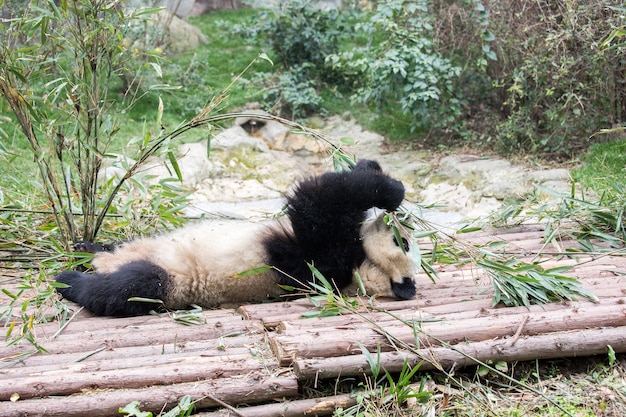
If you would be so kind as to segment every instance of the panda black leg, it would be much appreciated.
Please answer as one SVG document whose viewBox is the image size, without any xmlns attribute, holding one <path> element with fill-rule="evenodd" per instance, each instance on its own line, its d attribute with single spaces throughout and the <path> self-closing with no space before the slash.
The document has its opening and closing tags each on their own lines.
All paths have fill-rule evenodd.
<svg viewBox="0 0 626 417">
<path fill-rule="evenodd" d="M 114 251 L 117 246 L 117 243 L 107 244 L 98 244 L 93 242 L 87 241 L 79 241 L 74 244 L 74 250 L 77 252 L 91 253 L 106 252 L 110 252 Z"/>
<path fill-rule="evenodd" d="M 136 297 L 148 299 L 164 300 L 169 286 L 169 278 L 167 272 L 158 266 L 148 261 L 135 261 L 125 265 L 115 272 L 108 274 L 92 274 L 73 271 L 65 271 L 56 276 L 56 281 L 68 285 L 68 288 L 57 288 L 58 292 L 66 299 L 76 302 L 95 314 L 100 315 L 122 317 L 144 315 L 159 307 L 160 303 L 155 303 L 143 301 L 127 301 L 131 298 Z"/>
</svg>

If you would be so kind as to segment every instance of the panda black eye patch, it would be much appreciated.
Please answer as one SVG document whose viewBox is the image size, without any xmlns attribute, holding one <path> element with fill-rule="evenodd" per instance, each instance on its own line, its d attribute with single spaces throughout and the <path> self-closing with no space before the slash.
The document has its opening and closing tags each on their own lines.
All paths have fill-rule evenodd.
<svg viewBox="0 0 626 417">
<path fill-rule="evenodd" d="M 410 247 L 407 239 L 406 238 L 402 238 L 402 245 L 405 252 L 408 252 L 410 249 Z M 399 247 L 400 245 L 397 239 L 394 236 L 393 240 L 395 245 Z"/>
</svg>

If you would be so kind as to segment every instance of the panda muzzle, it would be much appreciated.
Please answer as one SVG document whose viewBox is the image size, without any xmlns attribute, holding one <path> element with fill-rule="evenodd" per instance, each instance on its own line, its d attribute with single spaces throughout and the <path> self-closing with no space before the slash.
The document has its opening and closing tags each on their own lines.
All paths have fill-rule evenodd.
<svg viewBox="0 0 626 417">
<path fill-rule="evenodd" d="M 416 294 L 416 288 L 413 279 L 407 277 L 403 277 L 402 283 L 391 282 L 392 291 L 397 298 L 405 300 L 414 298 Z"/>
</svg>

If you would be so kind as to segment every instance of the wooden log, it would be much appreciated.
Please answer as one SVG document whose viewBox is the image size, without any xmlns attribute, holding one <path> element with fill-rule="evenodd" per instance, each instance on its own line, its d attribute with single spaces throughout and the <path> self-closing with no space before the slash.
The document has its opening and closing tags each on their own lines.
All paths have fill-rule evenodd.
<svg viewBox="0 0 626 417">
<path fill-rule="evenodd" d="M 173 320 L 167 317 L 157 317 L 143 316 L 120 319 L 113 319 L 106 317 L 95 317 L 76 321 L 72 320 L 64 329 L 59 332 L 60 322 L 55 322 L 37 325 L 36 330 L 38 335 L 47 337 L 51 337 L 56 334 L 55 340 L 61 340 L 69 338 L 74 338 L 83 334 L 88 334 L 95 337 L 113 334 L 117 334 L 121 331 L 132 331 L 140 328 L 146 331 L 157 333 L 185 327 L 189 327 Z M 210 318 L 205 318 L 206 322 L 195 324 L 196 327 L 203 326 L 226 330 L 230 329 L 234 330 L 242 328 L 249 328 L 254 326 L 257 322 L 244 320 L 240 315 L 235 316 L 226 316 Z"/>
<path fill-rule="evenodd" d="M 112 359 L 65 364 L 47 364 L 38 366 L 5 368 L 0 370 L 0 381 L 4 379 L 17 379 L 31 377 L 39 378 L 43 381 L 47 378 L 56 374 L 68 376 L 74 374 L 89 373 L 116 370 L 122 373 L 127 369 L 162 367 L 170 366 L 174 368 L 190 362 L 195 363 L 197 357 L 202 357 L 205 365 L 211 364 L 214 369 L 219 363 L 230 362 L 245 363 L 246 361 L 255 359 L 248 349 L 238 354 L 227 353 L 217 356 L 209 356 L 196 352 L 190 352 L 162 355 L 155 355 L 135 357 L 120 356 Z"/>
<path fill-rule="evenodd" d="M 14 368 L 32 367 L 37 366 L 70 364 L 80 362 L 85 362 L 116 359 L 123 357 L 129 358 L 156 355 L 164 355 L 193 352 L 201 352 L 202 356 L 215 356 L 242 353 L 250 349 L 245 345 L 252 345 L 263 343 L 264 335 L 255 335 L 251 336 L 242 336 L 184 342 L 160 345 L 140 346 L 133 346 L 117 348 L 109 348 L 104 344 L 97 350 L 58 354 L 36 354 L 16 363 Z"/>
<path fill-rule="evenodd" d="M 284 402 L 267 404 L 262 405 L 238 408 L 236 413 L 230 410 L 224 409 L 211 412 L 203 412 L 194 414 L 194 417 L 265 417 L 270 416 L 291 417 L 314 416 L 321 416 L 332 415 L 334 411 L 340 408 L 346 409 L 356 404 L 356 394 L 343 394 L 325 397 Z"/>
<path fill-rule="evenodd" d="M 59 334 L 57 337 L 61 337 L 83 332 L 95 332 L 116 331 L 135 328 L 139 326 L 156 330 L 161 328 L 179 327 L 183 325 L 175 322 L 171 317 L 165 316 L 156 316 L 150 315 L 135 317 L 119 318 L 94 316 L 82 309 L 72 320 Z M 205 325 L 218 327 L 222 327 L 226 324 L 241 322 L 243 318 L 233 310 L 207 310 L 202 312 L 201 316 L 206 322 L 197 325 Z M 42 324 L 37 324 L 37 331 L 42 335 L 50 337 L 58 332 L 60 325 L 58 321 Z"/>
<path fill-rule="evenodd" d="M 587 356 L 607 353 L 607 345 L 611 345 L 615 352 L 626 352 L 626 326 L 579 330 L 578 331 L 558 332 L 521 337 L 513 344 L 511 339 L 488 340 L 480 342 L 460 343 L 451 347 L 436 347 L 419 349 L 414 353 L 395 351 L 381 353 L 379 362 L 381 367 L 389 372 L 400 372 L 406 359 L 411 367 L 419 365 L 421 370 L 459 368 L 478 364 L 474 359 L 484 362 L 491 360 L 508 362 L 541 359 Z M 294 371 L 299 379 L 322 379 L 372 374 L 366 357 L 362 354 L 335 358 L 297 359 L 294 363 Z"/>
<path fill-rule="evenodd" d="M 296 331 L 270 336 L 270 344 L 282 367 L 287 365 L 297 358 L 305 358 L 339 356 L 360 353 L 362 346 L 373 352 L 379 347 L 383 350 L 390 350 L 388 335 L 382 334 L 381 330 L 364 325 L 360 328 L 347 330 L 335 329 L 331 331 L 324 329 Z M 505 337 L 515 334 L 520 326 L 523 317 L 505 315 L 488 318 L 483 317 L 432 323 L 423 323 L 416 329 L 400 323 L 396 326 L 385 326 L 382 330 L 400 341 L 414 345 L 418 342 L 420 346 L 440 345 L 439 340 L 453 344 L 465 341 L 473 342 Z M 553 311 L 544 311 L 529 313 L 523 329 L 523 335 L 533 335 L 561 330 L 576 330 L 588 328 L 613 327 L 626 325 L 626 307 L 622 305 L 596 305 L 582 308 L 576 307 Z"/>
<path fill-rule="evenodd" d="M 44 415 L 48 417 L 81 417 L 87 415 L 91 417 L 106 417 L 118 414 L 118 409 L 134 401 L 141 401 L 140 409 L 156 413 L 173 408 L 183 396 L 190 395 L 199 409 L 219 406 L 217 399 L 232 405 L 247 403 L 251 404 L 268 401 L 275 398 L 288 398 L 298 394 L 298 382 L 294 376 L 261 376 L 253 374 L 245 377 L 212 379 L 206 379 L 189 383 L 164 386 L 155 386 L 139 389 L 127 389 L 100 391 L 92 391 L 66 397 L 21 400 L 0 402 L 0 417 L 16 417 Z"/>
<path fill-rule="evenodd" d="M 85 332 L 76 334 L 71 337 L 61 337 L 50 341 L 42 340 L 38 341 L 50 352 L 59 353 L 71 353 L 97 350 L 104 344 L 111 348 L 153 345 L 165 345 L 203 339 L 216 339 L 235 334 L 252 334 L 259 333 L 259 330 L 252 321 L 242 321 L 238 327 L 219 327 L 198 325 L 194 326 L 173 325 L 168 331 L 149 332 L 140 327 L 136 329 L 126 329 L 126 331 L 119 331 L 108 330 L 100 332 Z M 0 350 L 0 357 L 6 357 L 23 351 L 23 347 L 18 346 L 10 347 L 2 346 Z"/>
<path fill-rule="evenodd" d="M 477 287 L 466 280 L 465 286 L 453 285 L 455 286 L 445 285 L 434 287 L 432 283 L 427 283 L 429 289 L 419 288 L 417 299 L 403 301 L 387 299 L 377 299 L 374 304 L 377 308 L 389 311 L 394 311 L 410 309 L 418 309 L 422 311 L 428 311 L 434 313 L 449 313 L 491 308 L 493 287 Z M 243 314 L 250 318 L 261 320 L 266 328 L 272 329 L 280 326 L 281 322 L 297 321 L 305 315 L 319 310 L 311 304 L 300 303 L 293 309 L 280 308 L 273 310 L 266 306 L 262 309 L 241 310 Z M 584 286 L 600 297 L 604 296 L 611 297 L 622 295 L 626 297 L 626 290 L 623 283 L 619 281 L 619 277 L 604 284 L 600 283 L 595 285 L 589 284 Z M 362 302 L 367 306 L 367 300 Z"/>
<path fill-rule="evenodd" d="M 169 363 L 147 367 L 128 368 L 123 370 L 114 369 L 101 371 L 91 371 L 76 373 L 60 368 L 56 370 L 35 375 L 30 375 L 20 378 L 0 379 L 0 401 L 7 400 L 16 392 L 22 398 L 29 398 L 56 395 L 67 395 L 90 389 L 139 388 L 153 385 L 172 384 L 220 378 L 243 374 L 263 369 L 264 365 L 259 358 L 249 358 L 226 362 L 214 358 L 196 357 L 180 358 L 177 363 Z"/>
<path fill-rule="evenodd" d="M 458 310 L 455 305 L 448 305 L 428 307 L 422 307 L 417 310 L 411 309 L 388 312 L 371 311 L 358 314 L 350 314 L 319 318 L 315 317 L 307 319 L 281 321 L 276 329 L 281 333 L 309 329 L 318 329 L 340 327 L 344 329 L 353 326 L 359 327 L 368 321 L 373 322 L 382 327 L 398 324 L 398 319 L 408 321 L 423 322 L 447 320 L 452 322 L 457 320 L 493 316 L 502 316 L 525 315 L 529 313 L 539 313 L 549 311 L 562 310 L 569 307 L 573 307 L 574 303 L 551 303 L 543 305 L 532 305 L 528 307 L 511 307 L 493 308 L 482 300 L 472 302 L 460 303 L 472 308 Z M 620 305 L 625 303 L 623 297 L 617 298 L 606 298 L 602 300 L 602 305 Z M 575 302 L 576 308 L 594 308 L 598 304 L 587 301 Z"/>
</svg>

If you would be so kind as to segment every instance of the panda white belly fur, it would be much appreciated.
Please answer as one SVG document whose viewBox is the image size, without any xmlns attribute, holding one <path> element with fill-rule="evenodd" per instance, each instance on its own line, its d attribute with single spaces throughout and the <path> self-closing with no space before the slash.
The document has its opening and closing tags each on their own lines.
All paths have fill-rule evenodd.
<svg viewBox="0 0 626 417">
<path fill-rule="evenodd" d="M 178 309 L 187 307 L 190 300 L 194 300 L 196 304 L 204 306 L 215 306 L 226 303 L 253 302 L 277 297 L 284 293 L 276 282 L 271 271 L 237 278 L 235 275 L 267 264 L 267 256 L 261 241 L 272 225 L 275 228 L 278 222 L 272 224 L 235 221 L 217 221 L 207 220 L 189 224 L 170 233 L 153 237 L 144 237 L 120 245 L 112 252 L 98 252 L 91 263 L 97 272 L 107 274 L 113 272 L 129 262 L 137 260 L 147 260 L 166 270 L 171 278 L 171 286 L 164 303 L 167 308 Z"/>
</svg>

